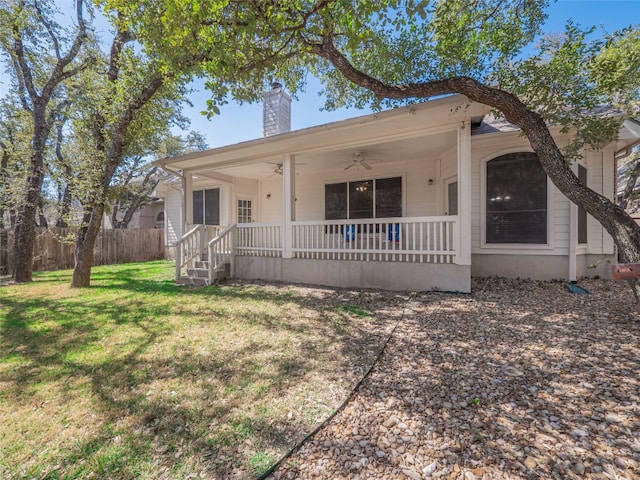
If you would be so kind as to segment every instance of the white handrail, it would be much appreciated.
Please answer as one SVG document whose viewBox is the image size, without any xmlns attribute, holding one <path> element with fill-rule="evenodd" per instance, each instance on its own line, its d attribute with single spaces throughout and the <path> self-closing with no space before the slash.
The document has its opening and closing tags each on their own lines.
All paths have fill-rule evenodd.
<svg viewBox="0 0 640 480">
<path fill-rule="evenodd" d="M 234 234 L 237 227 L 237 224 L 230 224 L 225 228 L 215 237 L 207 243 L 207 248 L 209 264 L 208 278 L 210 285 L 213 281 L 214 272 L 219 268 L 223 266 L 228 259 L 230 263 L 230 273 L 232 276 L 234 272 L 235 254 L 234 250 L 235 244 Z"/>
<path fill-rule="evenodd" d="M 196 225 L 190 230 L 179 240 L 175 244 L 176 270 L 176 282 L 181 276 L 182 268 L 189 265 L 190 262 L 201 255 L 202 251 L 202 238 L 203 234 L 206 230 L 204 225 Z"/>
</svg>

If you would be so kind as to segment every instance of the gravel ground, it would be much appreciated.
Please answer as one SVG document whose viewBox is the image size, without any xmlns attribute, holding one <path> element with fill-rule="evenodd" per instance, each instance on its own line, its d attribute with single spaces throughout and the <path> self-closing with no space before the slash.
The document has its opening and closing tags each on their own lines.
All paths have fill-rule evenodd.
<svg viewBox="0 0 640 480">
<path fill-rule="evenodd" d="M 640 315 L 627 284 L 598 280 L 580 282 L 592 293 L 588 295 L 571 294 L 563 283 L 495 279 L 474 280 L 472 295 L 426 293 L 412 296 L 405 304 L 404 316 L 378 364 L 344 409 L 275 471 L 270 479 L 316 478 L 331 479 L 548 479 L 640 479 Z"/>
</svg>

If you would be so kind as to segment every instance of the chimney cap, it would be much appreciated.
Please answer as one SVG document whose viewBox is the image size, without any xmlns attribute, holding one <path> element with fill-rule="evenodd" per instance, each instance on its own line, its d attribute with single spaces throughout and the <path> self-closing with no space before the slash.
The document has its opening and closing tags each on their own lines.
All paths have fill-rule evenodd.
<svg viewBox="0 0 640 480">
<path fill-rule="evenodd" d="M 282 89 L 282 84 L 278 82 L 272 82 L 271 84 L 272 90 Z"/>
</svg>

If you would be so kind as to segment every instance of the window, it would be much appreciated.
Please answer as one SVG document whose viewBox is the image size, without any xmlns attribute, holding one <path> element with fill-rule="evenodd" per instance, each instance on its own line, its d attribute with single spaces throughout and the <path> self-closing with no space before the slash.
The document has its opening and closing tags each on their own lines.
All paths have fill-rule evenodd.
<svg viewBox="0 0 640 480">
<path fill-rule="evenodd" d="M 578 244 L 584 244 L 588 243 L 587 228 L 587 214 L 586 210 L 581 207 L 578 207 Z M 587 169 L 581 165 L 578 165 L 578 177 L 581 183 L 586 186 L 587 184 Z"/>
<path fill-rule="evenodd" d="M 220 188 L 212 188 L 214 189 L 198 190 L 193 190 L 193 224 L 216 225 L 220 224 Z"/>
<path fill-rule="evenodd" d="M 237 199 L 237 223 L 252 223 L 252 201 L 247 199 Z"/>
<path fill-rule="evenodd" d="M 547 244 L 547 179 L 536 154 L 524 152 L 504 155 L 486 163 L 486 243 L 533 244 Z"/>
<path fill-rule="evenodd" d="M 454 181 L 447 184 L 447 215 L 458 215 L 458 182 Z"/>
<path fill-rule="evenodd" d="M 157 215 L 156 218 L 156 222 L 164 222 L 164 211 L 160 211 Z"/>
<path fill-rule="evenodd" d="M 367 180 L 325 185 L 325 220 L 401 217 L 402 215 L 402 185 L 401 176 L 392 178 Z"/>
</svg>

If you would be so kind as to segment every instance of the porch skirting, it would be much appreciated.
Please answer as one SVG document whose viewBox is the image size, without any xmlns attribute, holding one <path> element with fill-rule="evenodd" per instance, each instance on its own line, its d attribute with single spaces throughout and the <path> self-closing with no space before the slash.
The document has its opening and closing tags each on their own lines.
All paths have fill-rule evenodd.
<svg viewBox="0 0 640 480">
<path fill-rule="evenodd" d="M 546 281 L 555 280 L 568 280 L 569 272 L 569 260 L 567 255 L 514 255 L 492 254 L 472 254 L 472 275 L 480 277 L 497 276 L 512 278 L 521 278 Z M 577 256 L 577 278 L 598 276 L 602 278 L 611 279 L 610 265 L 615 262 L 615 255 L 578 255 Z M 594 264 L 598 265 L 594 268 L 587 268 Z"/>
<path fill-rule="evenodd" d="M 357 288 L 376 288 L 402 291 L 406 290 L 415 291 L 437 290 L 469 293 L 471 289 L 471 267 L 453 264 L 374 262 L 339 260 L 287 259 L 273 257 L 236 256 L 235 277 L 246 279 L 254 279 Z"/>
</svg>

